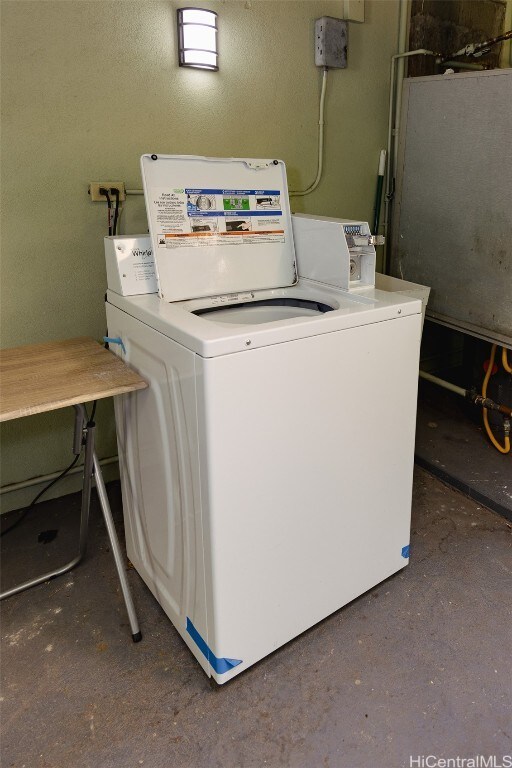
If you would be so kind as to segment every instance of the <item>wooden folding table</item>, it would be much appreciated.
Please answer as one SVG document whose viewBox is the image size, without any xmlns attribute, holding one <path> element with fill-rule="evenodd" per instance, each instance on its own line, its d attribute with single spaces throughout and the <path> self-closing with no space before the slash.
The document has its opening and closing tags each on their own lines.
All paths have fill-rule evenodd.
<svg viewBox="0 0 512 768">
<path fill-rule="evenodd" d="M 102 474 L 94 446 L 95 424 L 92 418 L 87 416 L 85 404 L 103 398 L 127 393 L 147 387 L 147 383 L 118 357 L 90 338 L 82 337 L 67 340 L 0 350 L 0 422 L 71 406 L 75 408 L 75 429 L 73 451 L 78 456 L 84 449 L 83 479 L 78 553 L 70 562 L 55 570 L 25 582 L 0 594 L 3 599 L 67 572 L 80 562 L 86 551 L 92 478 L 94 477 L 127 610 L 134 643 L 142 639 L 126 575 L 126 571 L 113 520 Z"/>
</svg>

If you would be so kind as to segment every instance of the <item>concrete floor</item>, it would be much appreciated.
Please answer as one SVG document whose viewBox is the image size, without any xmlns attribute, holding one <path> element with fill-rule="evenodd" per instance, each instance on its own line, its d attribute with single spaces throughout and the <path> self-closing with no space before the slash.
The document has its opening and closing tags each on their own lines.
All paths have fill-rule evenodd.
<svg viewBox="0 0 512 768">
<path fill-rule="evenodd" d="M 416 460 L 420 465 L 482 504 L 512 521 L 512 455 L 500 453 L 492 446 L 483 429 L 481 410 L 468 404 L 459 396 L 420 379 L 416 433 Z M 496 430 L 499 441 L 503 445 L 503 436 Z M 501 416 L 493 419 L 501 424 Z"/>
<path fill-rule="evenodd" d="M 142 643 L 132 644 L 104 528 L 96 508 L 93 515 L 89 556 L 70 574 L 2 602 L 3 768 L 253 768 L 396 768 L 410 765 L 409 757 L 433 754 L 442 757 L 512 754 L 511 663 L 511 590 L 512 548 L 510 523 L 418 469 L 415 477 L 411 563 L 405 569 L 219 689 L 214 689 L 134 570 L 128 571 L 144 635 Z M 45 503 L 3 541 L 4 588 L 40 566 L 47 567 L 72 541 L 70 518 L 79 516 L 77 496 Z M 115 483 L 108 490 L 119 521 L 119 489 Z M 53 542 L 41 544 L 37 537 L 42 530 L 59 531 Z"/>
</svg>

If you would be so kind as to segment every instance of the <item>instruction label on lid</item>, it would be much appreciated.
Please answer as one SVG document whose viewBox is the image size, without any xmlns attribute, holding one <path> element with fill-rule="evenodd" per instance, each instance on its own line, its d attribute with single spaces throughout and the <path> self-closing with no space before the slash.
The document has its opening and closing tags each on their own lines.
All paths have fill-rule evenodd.
<svg viewBox="0 0 512 768">
<path fill-rule="evenodd" d="M 231 246 L 285 242 L 285 229 L 281 205 L 282 191 L 278 189 L 233 189 L 187 188 L 180 189 L 154 188 L 151 193 L 155 214 L 155 221 L 158 231 L 156 240 L 158 249 L 168 249 L 226 245 Z"/>
<path fill-rule="evenodd" d="M 239 292 L 290 286 L 298 281 L 284 162 L 275 159 L 215 158 L 191 156 L 145 154 L 140 158 L 149 229 L 154 250 L 161 297 L 168 301 L 177 301 L 208 296 L 220 296 Z"/>
</svg>

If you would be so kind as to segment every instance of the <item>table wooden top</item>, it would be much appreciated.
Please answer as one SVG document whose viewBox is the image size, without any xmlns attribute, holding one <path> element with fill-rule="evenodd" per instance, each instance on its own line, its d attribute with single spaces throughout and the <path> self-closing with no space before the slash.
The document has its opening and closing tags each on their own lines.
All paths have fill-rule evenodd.
<svg viewBox="0 0 512 768">
<path fill-rule="evenodd" d="M 140 376 L 117 356 L 89 337 L 82 337 L 67 340 L 0 350 L 0 421 L 4 421 L 133 391 L 146 388 L 147 384 Z"/>
</svg>

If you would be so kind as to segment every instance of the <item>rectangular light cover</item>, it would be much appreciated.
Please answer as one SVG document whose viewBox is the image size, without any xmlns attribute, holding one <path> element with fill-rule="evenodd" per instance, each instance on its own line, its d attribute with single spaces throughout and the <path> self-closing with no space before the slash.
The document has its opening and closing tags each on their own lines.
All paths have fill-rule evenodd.
<svg viewBox="0 0 512 768">
<path fill-rule="evenodd" d="M 179 65 L 212 70 L 218 70 L 217 35 L 217 14 L 212 11 L 194 8 L 177 9 L 178 35 Z"/>
</svg>

